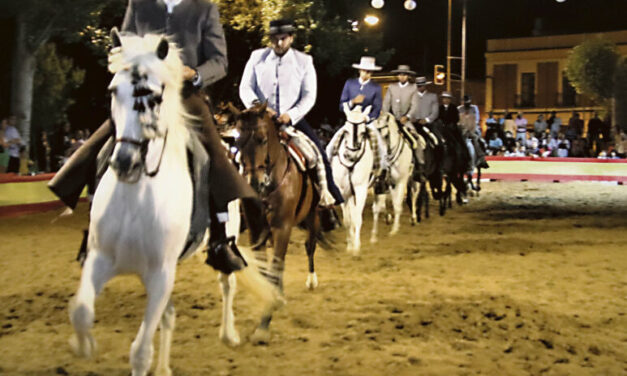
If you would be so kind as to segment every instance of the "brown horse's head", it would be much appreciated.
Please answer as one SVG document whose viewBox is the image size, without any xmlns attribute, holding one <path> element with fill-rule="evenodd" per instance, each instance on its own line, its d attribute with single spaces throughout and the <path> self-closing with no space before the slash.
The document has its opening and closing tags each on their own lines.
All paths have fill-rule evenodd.
<svg viewBox="0 0 627 376">
<path fill-rule="evenodd" d="M 232 111 L 237 118 L 236 127 L 239 134 L 236 145 L 240 153 L 240 162 L 243 168 L 243 172 L 249 183 L 260 194 L 268 193 L 271 185 L 271 172 L 276 155 L 275 150 L 278 145 L 278 138 L 273 121 L 266 110 L 266 104 L 259 104 L 242 112 L 232 108 Z"/>
</svg>

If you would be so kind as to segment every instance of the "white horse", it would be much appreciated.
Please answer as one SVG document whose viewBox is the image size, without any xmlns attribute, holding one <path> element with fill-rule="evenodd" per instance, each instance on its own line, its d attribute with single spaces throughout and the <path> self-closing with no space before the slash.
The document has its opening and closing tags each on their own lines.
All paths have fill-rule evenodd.
<svg viewBox="0 0 627 376">
<path fill-rule="evenodd" d="M 97 188 L 92 204 L 87 256 L 77 294 L 70 305 L 70 319 L 76 332 L 70 343 L 78 355 L 88 357 L 94 353 L 96 345 L 90 333 L 94 320 L 94 301 L 105 283 L 114 276 L 121 274 L 135 274 L 141 278 L 147 293 L 147 304 L 142 323 L 131 346 L 130 355 L 133 376 L 145 376 L 150 369 L 153 356 L 153 337 L 159 323 L 161 328 L 161 342 L 156 375 L 170 375 L 169 354 L 175 319 L 175 310 L 171 298 L 177 263 L 187 239 L 192 211 L 193 189 L 191 178 L 188 172 L 187 147 L 190 136 L 186 121 L 191 119 L 184 111 L 180 94 L 183 80 L 183 66 L 176 47 L 161 36 L 154 35 L 121 37 L 115 28 L 112 33 L 114 49 L 110 57 L 109 69 L 114 75 L 109 88 L 112 94 L 111 117 L 116 129 L 116 141 L 110 163 Z M 269 305 L 275 294 L 267 294 Z M 264 296 L 260 289 L 258 297 Z M 233 276 L 225 276 L 225 281 Z"/>
<path fill-rule="evenodd" d="M 389 167 L 390 181 L 391 184 L 390 189 L 391 198 L 394 211 L 394 220 L 390 235 L 394 235 L 399 231 L 400 225 L 400 217 L 402 213 L 405 196 L 407 188 L 407 184 L 412 174 L 413 169 L 412 152 L 411 146 L 402 135 L 399 127 L 393 115 L 389 113 L 385 113 L 378 118 L 375 125 L 382 137 L 385 141 L 387 150 L 387 166 Z M 375 244 L 378 240 L 377 236 L 378 230 L 378 218 L 380 213 L 386 211 L 386 203 L 388 192 L 380 194 L 375 194 L 372 208 L 373 212 L 373 225 L 370 242 Z"/>
<path fill-rule="evenodd" d="M 347 118 L 345 125 L 337 131 L 327 146 L 327 153 L 331 164 L 334 180 L 346 202 L 342 203 L 343 221 L 347 231 L 347 251 L 355 255 L 359 254 L 361 245 L 360 240 L 360 232 L 362 224 L 362 215 L 374 167 L 374 157 L 373 152 L 381 152 L 380 150 L 374 151 L 370 141 L 367 136 L 368 130 L 367 125 L 368 117 L 371 107 L 369 106 L 362 112 L 360 105 L 351 110 L 345 105 L 344 111 Z M 374 133 L 378 135 L 375 129 L 369 129 Z M 383 157 L 380 162 L 385 162 Z M 379 141 L 379 147 L 383 147 Z"/>
</svg>

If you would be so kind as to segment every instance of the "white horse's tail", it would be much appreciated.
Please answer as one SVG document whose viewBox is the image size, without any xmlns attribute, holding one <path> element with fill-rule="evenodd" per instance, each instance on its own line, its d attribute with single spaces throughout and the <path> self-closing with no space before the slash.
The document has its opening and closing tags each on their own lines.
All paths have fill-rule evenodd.
<svg viewBox="0 0 627 376">
<path fill-rule="evenodd" d="M 238 249 L 248 264 L 249 266 L 240 271 L 235 272 L 236 277 L 243 287 L 254 295 L 259 301 L 264 309 L 273 311 L 285 304 L 285 300 L 277 287 L 269 282 L 259 271 L 255 257 L 253 256 L 248 248 L 239 246 Z"/>
</svg>

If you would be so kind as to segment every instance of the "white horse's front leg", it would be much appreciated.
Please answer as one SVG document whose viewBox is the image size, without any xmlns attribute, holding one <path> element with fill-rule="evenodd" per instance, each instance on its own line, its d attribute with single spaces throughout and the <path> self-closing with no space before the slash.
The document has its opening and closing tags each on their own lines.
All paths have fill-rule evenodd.
<svg viewBox="0 0 627 376">
<path fill-rule="evenodd" d="M 354 250 L 353 239 L 353 226 L 351 218 L 351 213 L 352 209 L 351 208 L 353 204 L 348 202 L 349 200 L 353 200 L 352 196 L 351 198 L 347 199 L 347 202 L 343 203 L 341 206 L 343 214 L 343 223 L 346 230 L 346 240 L 347 244 L 346 249 L 349 253 Z"/>
<path fill-rule="evenodd" d="M 373 228 L 372 228 L 370 241 L 372 244 L 377 243 L 378 239 L 378 222 L 379 214 L 386 209 L 386 194 L 379 194 L 381 195 L 376 195 L 372 205 L 373 215 Z"/>
<path fill-rule="evenodd" d="M 70 302 L 69 311 L 70 320 L 75 330 L 75 334 L 70 340 L 70 344 L 76 355 L 87 358 L 91 357 L 96 350 L 96 343 L 90 332 L 94 321 L 94 305 L 95 299 L 101 290 L 103 286 L 114 274 L 114 269 L 111 261 L 108 257 L 104 256 L 95 250 L 89 250 L 87 258 L 83 270 L 78 291 L 75 298 Z"/>
<path fill-rule="evenodd" d="M 176 312 L 171 298 L 170 298 L 163 313 L 160 324 L 160 345 L 157 366 L 155 372 L 155 376 L 171 376 L 172 372 L 170 366 L 170 354 L 173 330 L 175 326 Z"/>
<path fill-rule="evenodd" d="M 416 224 L 418 222 L 417 217 L 417 210 L 416 208 L 417 200 L 419 192 L 419 186 L 417 182 L 413 181 L 410 182 L 411 186 L 410 196 L 411 208 L 411 222 L 412 226 Z"/>
<path fill-rule="evenodd" d="M 397 234 L 400 228 L 400 218 L 402 213 L 403 205 L 403 201 L 405 196 L 407 183 L 407 179 L 401 179 L 392 190 L 391 197 L 392 195 L 392 202 L 394 210 L 394 222 L 391 230 L 389 235 L 393 235 Z"/>
<path fill-rule="evenodd" d="M 240 344 L 240 338 L 234 324 L 233 302 L 236 291 L 236 278 L 234 273 L 227 275 L 219 272 L 218 278 L 222 291 L 222 301 L 223 305 L 222 320 L 219 336 L 222 342 L 229 346 L 236 346 Z"/>
<path fill-rule="evenodd" d="M 130 357 L 130 361 L 132 368 L 132 376 L 146 376 L 151 366 L 154 350 L 152 342 L 158 325 L 170 298 L 174 283 L 175 273 L 175 264 L 171 266 L 167 265 L 163 269 L 151 272 L 144 277 L 144 284 L 146 288 L 147 296 L 147 306 L 144 314 L 144 318 L 137 335 L 131 346 Z"/>
<path fill-rule="evenodd" d="M 353 253 L 356 257 L 360 252 L 360 233 L 362 224 L 362 220 L 363 211 L 365 204 L 367 196 L 367 185 L 363 185 L 365 186 L 355 187 L 355 193 L 356 203 L 352 209 L 351 216 L 354 228 L 353 240 L 354 244 L 354 248 Z"/>
</svg>

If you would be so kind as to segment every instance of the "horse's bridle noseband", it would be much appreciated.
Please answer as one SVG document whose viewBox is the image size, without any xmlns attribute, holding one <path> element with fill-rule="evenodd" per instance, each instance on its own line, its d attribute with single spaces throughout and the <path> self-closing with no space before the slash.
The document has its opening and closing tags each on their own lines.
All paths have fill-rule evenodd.
<svg viewBox="0 0 627 376">
<path fill-rule="evenodd" d="M 167 142 L 168 130 L 166 129 L 163 139 L 163 144 L 158 163 L 156 167 L 153 171 L 148 171 L 146 165 L 146 157 L 148 149 L 148 145 L 151 140 L 147 139 L 138 140 L 136 139 L 125 137 L 120 137 L 115 139 L 115 143 L 127 143 L 139 147 L 140 149 L 142 165 L 143 172 L 149 177 L 155 177 L 159 171 L 161 164 L 165 148 Z M 113 123 L 113 119 L 109 119 Z"/>
</svg>

